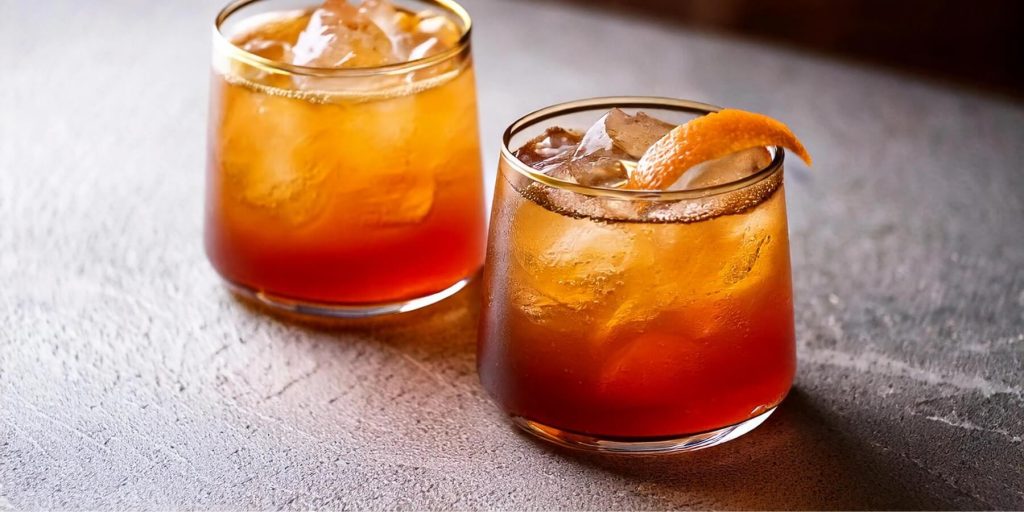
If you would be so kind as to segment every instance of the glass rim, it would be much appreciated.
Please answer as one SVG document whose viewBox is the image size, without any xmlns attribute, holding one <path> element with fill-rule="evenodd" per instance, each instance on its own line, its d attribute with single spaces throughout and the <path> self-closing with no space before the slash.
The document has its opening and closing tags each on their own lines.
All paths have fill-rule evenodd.
<svg viewBox="0 0 1024 512">
<path fill-rule="evenodd" d="M 782 168 L 785 155 L 784 147 L 772 146 L 775 150 L 772 160 L 767 166 L 741 179 L 712 186 L 682 190 L 660 190 L 618 189 L 578 184 L 545 174 L 525 164 L 515 156 L 509 146 L 512 137 L 524 129 L 540 122 L 567 114 L 595 109 L 600 107 L 657 108 L 685 111 L 703 115 L 719 111 L 722 107 L 710 104 L 666 97 L 646 96 L 606 96 L 570 101 L 556 104 L 533 111 L 514 121 L 505 131 L 502 138 L 501 157 L 517 172 L 534 181 L 547 186 L 589 196 L 597 196 L 631 200 L 658 200 L 663 201 L 695 199 L 732 192 L 750 187 L 770 177 Z"/>
<path fill-rule="evenodd" d="M 213 24 L 213 36 L 217 44 L 222 45 L 231 57 L 268 73 L 317 77 L 362 77 L 386 74 L 402 74 L 423 69 L 448 60 L 462 53 L 469 45 L 472 28 L 472 21 L 467 11 L 459 4 L 452 0 L 420 0 L 455 14 L 463 23 L 464 29 L 457 43 L 452 47 L 440 53 L 409 61 L 372 67 L 330 68 L 297 65 L 266 58 L 247 51 L 236 45 L 221 31 L 224 22 L 239 10 L 252 4 L 269 0 L 232 0 L 218 12 Z"/>
</svg>

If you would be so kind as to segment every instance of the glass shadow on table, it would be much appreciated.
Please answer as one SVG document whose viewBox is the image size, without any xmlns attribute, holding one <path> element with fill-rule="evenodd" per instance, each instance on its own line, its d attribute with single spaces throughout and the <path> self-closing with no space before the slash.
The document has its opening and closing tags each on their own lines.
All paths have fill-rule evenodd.
<svg viewBox="0 0 1024 512">
<path fill-rule="evenodd" d="M 410 330 L 422 329 L 429 333 L 432 329 L 443 328 L 456 317 L 466 316 L 467 325 L 471 325 L 475 333 L 477 319 L 479 314 L 480 282 L 479 270 L 460 291 L 438 302 L 412 311 L 359 318 L 348 318 L 312 315 L 292 312 L 283 309 L 270 307 L 243 293 L 227 288 L 228 292 L 235 302 L 251 313 L 261 315 L 300 328 L 323 332 L 401 333 Z"/>
<path fill-rule="evenodd" d="M 235 302 L 252 314 L 269 318 L 295 328 L 316 333 L 323 333 L 337 338 L 350 337 L 358 338 L 360 343 L 383 344 L 393 351 L 397 351 L 421 363 L 435 363 L 439 366 L 455 368 L 461 374 L 465 373 L 472 377 L 472 383 L 476 384 L 475 370 L 476 332 L 479 321 L 481 282 L 479 271 L 463 289 L 442 301 L 416 310 L 402 313 L 362 318 L 337 318 L 303 315 L 269 307 L 243 294 L 230 292 Z"/>
<path fill-rule="evenodd" d="M 701 451 L 669 455 L 613 455 L 581 452 L 555 446 L 520 432 L 517 440 L 571 464 L 594 468 L 626 480 L 631 486 L 668 508 L 682 507 L 764 509 L 924 509 L 985 508 L 963 496 L 934 496 L 925 494 L 906 477 L 908 470 L 921 479 L 923 468 L 909 466 L 874 440 L 858 438 L 843 423 L 849 421 L 824 405 L 820 399 L 800 388 L 798 383 L 774 415 L 756 430 L 737 440 Z M 477 381 L 475 363 L 475 334 L 479 318 L 480 281 L 476 280 L 451 298 L 423 309 L 397 315 L 355 320 L 313 318 L 282 313 L 239 296 L 237 302 L 254 314 L 264 315 L 299 329 L 342 336 L 355 335 L 361 342 L 385 347 L 459 384 L 462 389 L 472 389 L 478 403 L 474 414 L 487 416 L 481 422 L 497 421 L 510 431 L 517 429 L 496 410 L 492 409 Z"/>
<path fill-rule="evenodd" d="M 964 509 L 963 496 L 927 496 L 906 477 L 907 463 L 876 443 L 847 434 L 837 416 L 821 406 L 813 396 L 795 386 L 772 417 L 752 432 L 734 441 L 700 451 L 664 456 L 614 456 L 575 451 L 543 443 L 525 434 L 521 438 L 543 450 L 636 482 L 643 487 L 645 493 L 658 496 L 669 507 L 835 510 L 931 510 Z M 984 507 L 984 503 L 966 503 L 969 508 Z"/>
</svg>

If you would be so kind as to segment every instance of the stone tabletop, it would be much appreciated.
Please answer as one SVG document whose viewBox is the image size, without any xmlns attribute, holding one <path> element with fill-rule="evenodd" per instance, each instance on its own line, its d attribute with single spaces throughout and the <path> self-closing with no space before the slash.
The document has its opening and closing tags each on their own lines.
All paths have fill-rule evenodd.
<svg viewBox="0 0 1024 512">
<path fill-rule="evenodd" d="M 788 171 L 799 359 L 797 387 L 775 415 L 746 438 L 701 452 L 670 457 L 624 458 L 585 456 L 552 448 L 515 432 L 481 391 L 474 368 L 477 285 L 433 308 L 389 319 L 345 324 L 308 324 L 270 316 L 232 298 L 219 283 L 201 251 L 201 222 L 210 25 L 218 1 L 0 1 L 0 374 L 0 509 L 63 508 L 657 509 L 676 508 L 1024 508 L 1024 148 L 1024 107 L 1021 103 L 871 67 L 639 18 L 539 1 L 470 0 L 486 166 L 492 184 L 501 130 L 518 115 L 553 102 L 596 95 L 647 94 L 688 98 L 760 111 L 787 121 L 817 159 L 813 171 L 791 162 Z"/>
</svg>

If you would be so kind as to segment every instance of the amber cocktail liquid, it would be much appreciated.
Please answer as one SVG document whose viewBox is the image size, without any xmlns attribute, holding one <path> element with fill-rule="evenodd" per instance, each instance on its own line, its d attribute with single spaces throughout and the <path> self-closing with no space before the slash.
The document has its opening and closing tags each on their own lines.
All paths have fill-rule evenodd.
<svg viewBox="0 0 1024 512">
<path fill-rule="evenodd" d="M 781 149 L 763 146 L 738 152 L 688 171 L 669 191 L 625 190 L 629 174 L 644 151 L 676 125 L 709 112 L 714 107 L 688 102 L 646 98 L 616 98 L 584 101 L 548 108 L 517 121 L 506 133 L 495 194 L 487 264 L 484 276 L 485 300 L 479 346 L 479 370 L 484 387 L 517 424 L 540 437 L 568 446 L 622 452 L 679 451 L 709 446 L 744 434 L 765 419 L 789 392 L 795 369 L 793 309 Z"/>
<path fill-rule="evenodd" d="M 276 306 L 307 312 L 344 316 L 359 316 L 414 309 L 454 293 L 477 271 L 483 260 L 484 219 L 474 82 L 468 43 L 469 19 L 459 6 L 447 1 L 390 3 L 372 0 L 354 4 L 339 0 L 297 8 L 297 1 L 251 0 L 232 3 L 217 17 L 209 140 L 206 251 L 215 268 L 234 288 Z"/>
</svg>

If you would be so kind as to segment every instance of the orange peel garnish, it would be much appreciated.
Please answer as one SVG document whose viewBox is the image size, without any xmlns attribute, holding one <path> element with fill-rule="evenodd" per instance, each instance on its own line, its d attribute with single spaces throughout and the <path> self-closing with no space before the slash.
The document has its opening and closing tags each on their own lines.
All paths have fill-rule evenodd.
<svg viewBox="0 0 1024 512">
<path fill-rule="evenodd" d="M 692 120 L 675 128 L 659 140 L 646 151 L 629 177 L 629 188 L 655 190 L 667 188 L 678 180 L 687 170 L 700 163 L 720 158 L 737 151 L 760 146 L 781 146 L 791 150 L 810 166 L 812 159 L 802 144 L 784 123 L 764 115 L 735 109 L 724 109 Z"/>
</svg>

